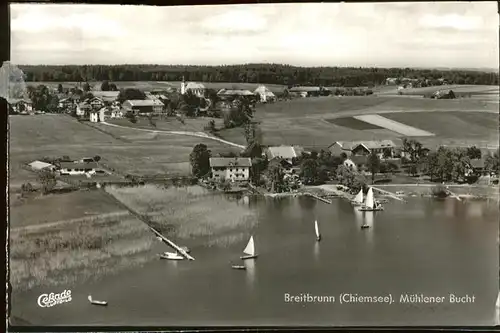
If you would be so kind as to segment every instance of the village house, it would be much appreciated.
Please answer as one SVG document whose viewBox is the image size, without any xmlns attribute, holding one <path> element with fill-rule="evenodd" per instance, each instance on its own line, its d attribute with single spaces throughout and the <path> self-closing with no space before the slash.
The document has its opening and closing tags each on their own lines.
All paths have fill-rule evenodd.
<svg viewBox="0 0 500 333">
<path fill-rule="evenodd" d="M 276 100 L 276 96 L 273 92 L 263 85 L 260 85 L 259 87 L 255 89 L 254 94 L 257 95 L 260 100 L 260 102 L 264 103 L 268 102 L 272 102 Z"/>
<path fill-rule="evenodd" d="M 233 182 L 238 181 L 248 181 L 250 176 L 250 169 L 252 165 L 250 158 L 240 158 L 236 157 L 232 158 L 218 157 L 220 158 L 210 158 L 209 161 L 213 180 L 227 179 Z"/>
<path fill-rule="evenodd" d="M 83 103 L 79 103 L 76 108 L 76 116 L 80 118 L 85 118 L 89 116 L 89 113 L 92 109 L 91 105 L 85 102 L 81 102 Z"/>
<path fill-rule="evenodd" d="M 29 167 L 34 171 L 48 170 L 53 171 L 55 168 L 56 167 L 52 164 L 40 161 L 36 160 L 38 161 L 34 161 L 28 164 Z"/>
<path fill-rule="evenodd" d="M 396 146 L 392 140 L 383 140 L 379 141 L 363 141 L 359 143 L 352 148 L 352 155 L 357 156 L 365 156 L 373 153 L 378 155 L 378 157 L 382 159 L 386 156 L 393 159 L 394 155 Z"/>
<path fill-rule="evenodd" d="M 489 174 L 489 173 L 485 168 L 485 160 L 482 158 L 478 159 L 471 159 L 468 168 L 465 173 L 465 176 L 473 176 L 471 175 L 484 176 Z"/>
<path fill-rule="evenodd" d="M 92 95 L 96 98 L 98 98 L 106 105 L 112 105 L 118 103 L 118 101 L 117 100 L 120 92 L 118 91 L 92 91 Z"/>
<path fill-rule="evenodd" d="M 61 109 L 66 109 L 66 110 L 71 108 L 75 105 L 73 99 L 72 99 L 69 97 L 65 98 L 63 98 L 59 100 L 58 107 Z"/>
<path fill-rule="evenodd" d="M 61 162 L 59 171 L 61 175 L 78 175 L 91 174 L 95 174 L 97 169 L 97 163 L 93 162 L 87 163 Z"/>
<path fill-rule="evenodd" d="M 353 153 L 351 151 L 353 147 L 359 143 L 359 142 L 336 141 L 329 146 L 328 145 L 328 150 L 331 152 L 332 156 L 341 156 L 343 152 L 344 153 L 348 156 L 349 156 Z"/>
<path fill-rule="evenodd" d="M 249 98 L 251 97 L 255 97 L 255 96 L 252 92 L 248 90 L 238 89 L 222 89 L 217 92 L 217 96 L 221 99 L 229 99 L 237 97 L 245 97 Z"/>
<path fill-rule="evenodd" d="M 145 115 L 153 113 L 161 113 L 163 109 L 164 105 L 161 101 L 157 100 L 151 100 L 148 99 L 144 100 L 129 100 L 125 101 L 122 105 L 123 109 L 127 112 L 130 112 L 136 115 Z"/>
<path fill-rule="evenodd" d="M 104 100 L 98 97 L 93 97 L 89 99 L 86 99 L 85 102 L 89 104 L 93 110 L 98 110 L 104 107 Z"/>
<path fill-rule="evenodd" d="M 270 162 L 272 160 L 275 158 L 279 158 L 285 160 L 291 164 L 292 164 L 297 157 L 300 157 L 303 150 L 301 147 L 287 146 L 284 145 L 280 146 L 272 146 L 265 149 L 265 154 Z"/>
</svg>

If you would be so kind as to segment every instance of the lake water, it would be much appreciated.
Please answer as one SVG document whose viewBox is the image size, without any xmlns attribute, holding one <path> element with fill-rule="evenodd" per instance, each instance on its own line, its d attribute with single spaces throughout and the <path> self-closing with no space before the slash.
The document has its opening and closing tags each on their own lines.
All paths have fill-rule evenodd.
<svg viewBox="0 0 500 333">
<path fill-rule="evenodd" d="M 39 325 L 196 325 L 324 325 L 328 326 L 395 325 L 493 325 L 495 317 L 495 302 L 498 292 L 498 202 L 443 200 L 409 198 L 408 204 L 395 201 L 385 205 L 385 211 L 360 213 L 344 200 L 334 199 L 331 205 L 308 198 L 252 199 L 239 201 L 242 209 L 255 211 L 258 221 L 250 230 L 240 226 L 227 232 L 238 240 L 223 246 L 180 244 L 190 246 L 196 261 L 155 261 L 141 267 L 80 286 L 42 288 L 14 296 L 12 314 Z M 38 308 L 37 299 L 42 292 L 59 292 L 71 288 L 73 301 L 49 308 Z M 392 296 L 394 304 L 357 303 L 339 303 L 341 292 L 368 296 Z M 399 300 L 401 294 L 420 294 L 446 297 L 443 304 L 401 304 Z M 239 258 L 250 236 L 254 236 L 258 258 L 245 262 L 247 270 L 232 270 L 231 264 L 241 264 Z M 285 295 L 335 296 L 335 303 L 297 303 L 285 302 Z M 474 297 L 474 303 L 452 304 L 448 301 L 450 294 Z M 109 302 L 109 307 L 92 306 L 86 299 L 89 294 Z M 322 240 L 316 243 L 314 231 L 314 219 L 319 221 Z M 365 221 L 372 226 L 368 230 L 359 228 Z M 156 251 L 166 251 L 165 245 L 158 243 Z"/>
</svg>

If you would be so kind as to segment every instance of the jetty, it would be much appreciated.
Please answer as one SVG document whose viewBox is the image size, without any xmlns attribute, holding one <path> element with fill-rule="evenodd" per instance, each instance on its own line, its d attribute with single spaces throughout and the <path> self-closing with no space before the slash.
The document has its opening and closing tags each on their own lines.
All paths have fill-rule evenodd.
<svg viewBox="0 0 500 333">
<path fill-rule="evenodd" d="M 114 196 L 108 192 L 103 189 L 99 189 L 104 193 L 120 206 L 124 208 L 134 216 L 148 226 L 153 233 L 159 238 L 167 244 L 174 249 L 181 255 L 186 258 L 190 260 L 196 260 L 191 256 L 186 251 L 164 236 L 158 231 L 150 225 L 149 220 L 146 216 L 139 213 L 125 204 L 119 200 Z"/>
<path fill-rule="evenodd" d="M 448 193 L 450 197 L 455 198 L 459 201 L 463 201 L 462 200 L 459 195 L 456 194 L 452 192 L 448 189 L 447 188 L 447 193 Z"/>
<path fill-rule="evenodd" d="M 328 204 L 332 204 L 332 201 L 321 197 L 317 195 L 313 194 L 309 192 L 305 192 L 304 195 L 307 196 L 314 198 Z"/>
<path fill-rule="evenodd" d="M 385 194 L 390 197 L 403 202 L 406 202 L 406 200 L 398 196 L 394 193 L 384 190 L 381 189 L 376 187 L 371 186 L 373 189 L 379 191 L 381 193 Z"/>
</svg>

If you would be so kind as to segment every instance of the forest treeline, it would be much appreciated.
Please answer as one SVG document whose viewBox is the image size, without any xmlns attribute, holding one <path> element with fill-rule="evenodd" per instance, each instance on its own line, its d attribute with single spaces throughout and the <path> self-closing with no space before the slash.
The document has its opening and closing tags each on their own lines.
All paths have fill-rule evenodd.
<svg viewBox="0 0 500 333">
<path fill-rule="evenodd" d="M 342 86 L 347 87 L 379 85 L 385 83 L 386 78 L 394 78 L 427 79 L 432 80 L 443 79 L 452 84 L 499 85 L 498 73 L 494 73 L 466 70 L 443 70 L 400 68 L 372 68 L 350 67 L 300 67 L 278 64 L 246 64 L 242 65 L 206 66 L 164 65 L 80 65 L 55 66 L 43 65 L 27 65 L 18 67 L 24 72 L 26 82 L 74 82 L 97 81 L 181 81 L 183 77 L 187 81 L 250 83 L 278 84 L 287 86 L 302 85 Z"/>
</svg>

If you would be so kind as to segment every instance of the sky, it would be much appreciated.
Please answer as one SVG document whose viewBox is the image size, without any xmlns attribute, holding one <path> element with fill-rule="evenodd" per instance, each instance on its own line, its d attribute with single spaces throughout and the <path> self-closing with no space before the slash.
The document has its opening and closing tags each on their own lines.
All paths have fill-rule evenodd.
<svg viewBox="0 0 500 333">
<path fill-rule="evenodd" d="M 196 6 L 173 6 L 169 7 L 145 6 L 66 4 L 11 4 L 11 62 L 17 64 L 43 64 L 47 65 L 84 64 L 162 64 L 213 65 L 255 63 L 280 63 L 301 66 L 419 67 L 499 68 L 499 22 L 497 4 L 489 2 L 366 3 L 315 3 Z"/>
</svg>

